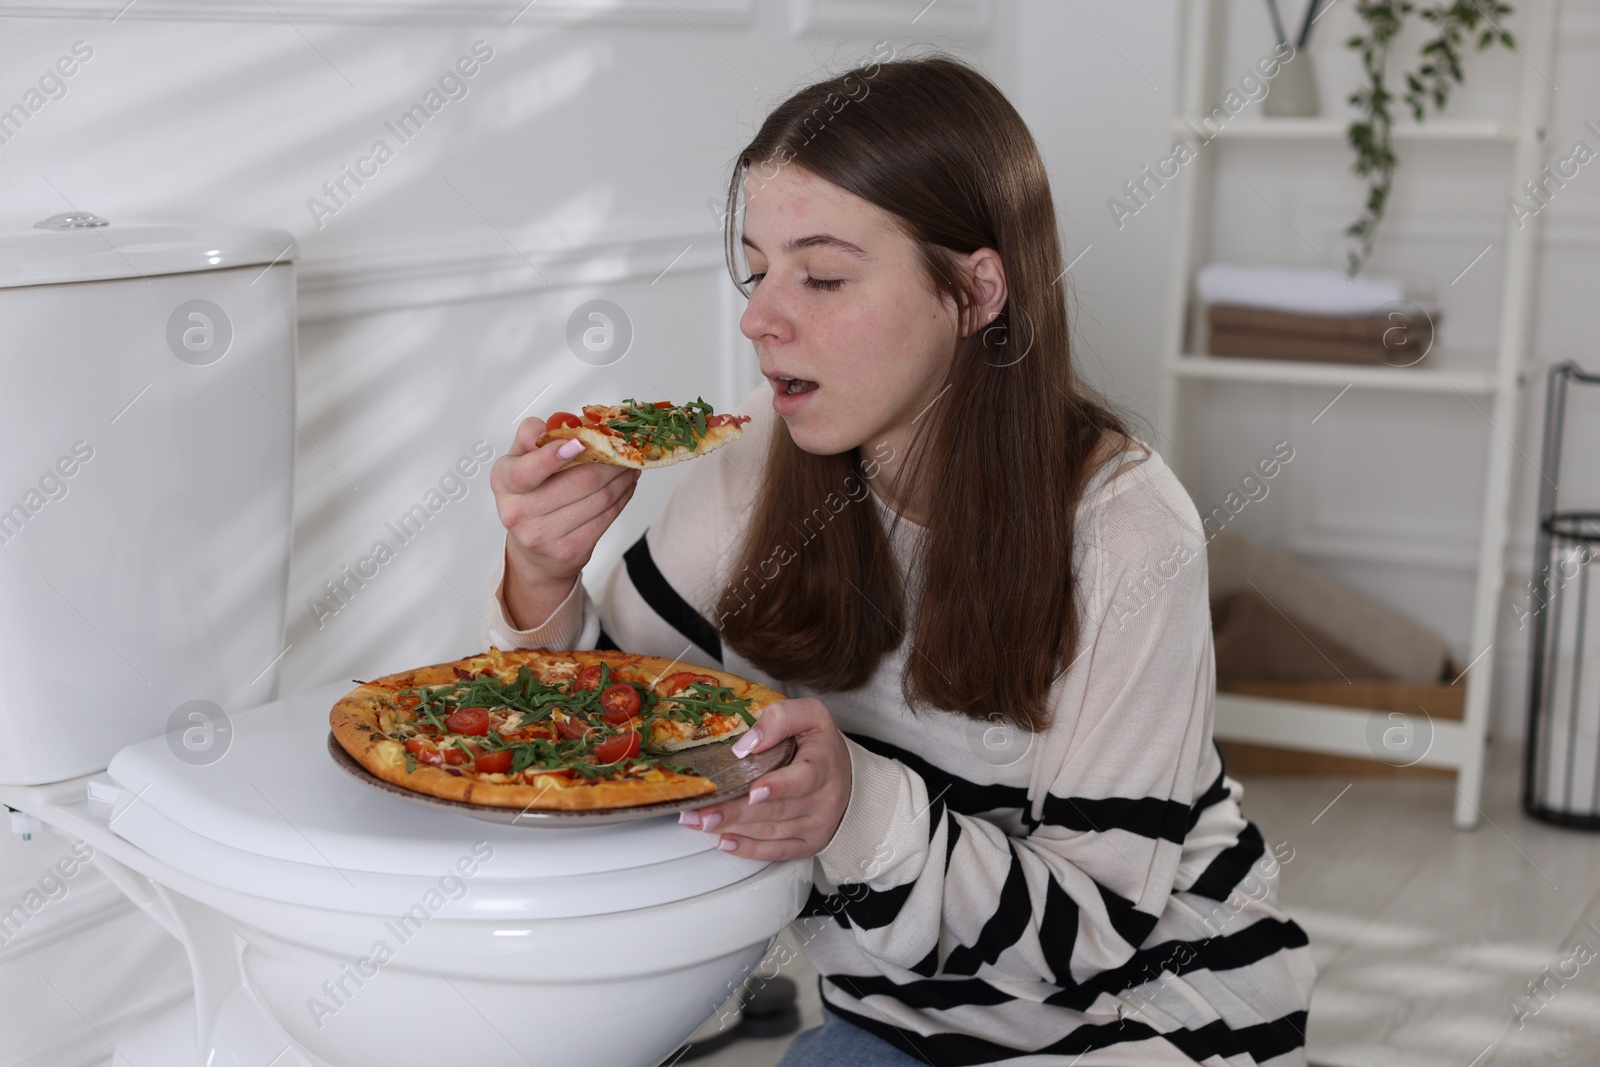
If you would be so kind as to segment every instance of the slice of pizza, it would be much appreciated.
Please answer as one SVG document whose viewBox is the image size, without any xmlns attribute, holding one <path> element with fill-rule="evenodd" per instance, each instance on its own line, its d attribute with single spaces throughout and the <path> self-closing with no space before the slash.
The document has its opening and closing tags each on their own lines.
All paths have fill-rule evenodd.
<svg viewBox="0 0 1600 1067">
<path fill-rule="evenodd" d="M 584 442 L 585 450 L 561 469 L 588 462 L 644 469 L 663 467 L 701 456 L 739 438 L 750 416 L 713 413 L 712 406 L 700 398 L 683 406 L 664 401 L 643 404 L 631 398 L 618 405 L 586 405 L 581 415 L 555 411 L 546 422 L 546 429 L 536 443 L 541 446 L 553 440 L 574 439 Z"/>
<path fill-rule="evenodd" d="M 679 671 L 667 675 L 655 683 L 650 747 L 657 751 L 670 752 L 729 739 L 748 730 L 754 719 L 743 710 L 750 705 L 749 697 L 738 690 L 750 688 L 750 683 L 729 685 L 725 673 L 721 678 L 699 671 Z"/>
</svg>

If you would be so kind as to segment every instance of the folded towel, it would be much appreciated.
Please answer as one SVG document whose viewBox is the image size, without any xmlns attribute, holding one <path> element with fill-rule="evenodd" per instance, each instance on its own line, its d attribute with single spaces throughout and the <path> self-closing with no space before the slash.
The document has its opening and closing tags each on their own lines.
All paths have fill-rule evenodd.
<svg viewBox="0 0 1600 1067">
<path fill-rule="evenodd" d="M 1355 342 L 1299 335 L 1214 330 L 1209 334 L 1207 350 L 1209 355 L 1293 361 L 1312 361 L 1380 365 L 1387 363 L 1389 354 L 1381 345 L 1360 341 Z"/>
<path fill-rule="evenodd" d="M 1212 331 L 1288 334 L 1351 342 L 1366 342 L 1380 340 L 1385 330 L 1392 324 L 1386 315 L 1363 314 L 1353 315 L 1314 315 L 1227 304 L 1215 304 L 1207 307 L 1207 321 Z"/>
<path fill-rule="evenodd" d="M 1432 345 L 1434 324 L 1428 316 L 1394 311 L 1379 315 L 1310 315 L 1232 305 L 1213 305 L 1208 308 L 1208 354 L 1292 360 L 1310 360 L 1410 366 Z"/>
<path fill-rule="evenodd" d="M 1385 304 L 1404 299 L 1403 286 L 1396 280 L 1361 276 L 1349 281 L 1333 268 L 1310 268 L 1259 266 L 1213 262 L 1197 271 L 1195 283 L 1200 300 L 1207 304 L 1228 304 L 1327 315 L 1370 314 Z"/>
</svg>

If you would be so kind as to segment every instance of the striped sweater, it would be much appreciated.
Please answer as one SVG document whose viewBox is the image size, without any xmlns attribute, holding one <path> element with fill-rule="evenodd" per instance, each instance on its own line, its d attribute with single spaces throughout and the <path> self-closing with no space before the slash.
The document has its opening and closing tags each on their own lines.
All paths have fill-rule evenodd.
<svg viewBox="0 0 1600 1067">
<path fill-rule="evenodd" d="M 825 692 L 771 678 L 719 642 L 713 611 L 739 551 L 774 418 L 763 390 L 740 407 L 756 416 L 742 440 L 691 466 L 658 520 L 611 573 L 597 607 L 580 584 L 544 624 L 522 632 L 509 623 L 499 582 L 492 596 L 486 640 L 501 647 L 616 647 L 720 668 L 826 704 L 846 738 L 854 779 L 847 809 L 835 836 L 813 862 L 814 889 L 793 931 L 818 973 L 828 1008 L 929 1064 L 1303 1065 L 1307 1008 L 1315 971 L 1306 934 L 1277 907 L 1278 867 L 1294 855 L 1288 843 L 1270 846 L 1240 812 L 1241 785 L 1226 774 L 1211 732 L 1214 680 L 1204 536 L 1192 503 L 1160 456 L 1147 450 L 1118 456 L 1097 473 L 1081 501 L 1075 559 L 1083 621 L 1079 653 L 1051 690 L 1052 726 L 1036 734 L 939 710 L 907 708 L 900 689 L 904 642 L 859 690 Z M 843 507 L 877 508 L 904 574 L 922 530 L 895 515 L 857 478 L 819 504 L 778 560 L 785 560 Z M 742 585 L 759 596 L 760 577 L 752 574 Z"/>
</svg>

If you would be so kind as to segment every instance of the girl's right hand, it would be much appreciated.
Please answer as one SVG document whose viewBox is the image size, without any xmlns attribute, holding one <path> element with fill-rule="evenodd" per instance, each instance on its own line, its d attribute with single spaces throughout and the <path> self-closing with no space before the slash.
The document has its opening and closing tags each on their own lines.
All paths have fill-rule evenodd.
<svg viewBox="0 0 1600 1067">
<path fill-rule="evenodd" d="M 553 441 L 539 448 L 534 445 L 545 428 L 545 421 L 531 417 L 522 422 L 508 453 L 495 461 L 489 478 L 500 520 L 507 530 L 505 597 L 511 623 L 520 629 L 536 626 L 549 617 L 570 592 L 599 539 L 631 498 L 640 470 L 601 464 L 583 464 L 561 472 L 560 468 L 583 449 L 578 441 Z"/>
</svg>

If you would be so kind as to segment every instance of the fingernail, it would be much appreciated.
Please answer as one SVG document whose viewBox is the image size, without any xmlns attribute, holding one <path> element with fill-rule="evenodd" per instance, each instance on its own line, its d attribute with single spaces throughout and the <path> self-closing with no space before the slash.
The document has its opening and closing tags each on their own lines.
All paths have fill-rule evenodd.
<svg viewBox="0 0 1600 1067">
<path fill-rule="evenodd" d="M 732 753 L 739 758 L 744 758 L 760 740 L 757 730 L 751 728 L 731 746 Z"/>
<path fill-rule="evenodd" d="M 693 827 L 699 827 L 701 818 L 697 811 L 685 811 L 680 813 L 678 822 L 682 825 Z"/>
<path fill-rule="evenodd" d="M 724 820 L 720 813 L 710 813 L 700 821 L 700 828 L 704 831 L 709 831 L 713 830 Z"/>
<path fill-rule="evenodd" d="M 748 796 L 748 802 L 751 804 L 759 803 L 767 799 L 771 794 L 770 788 L 765 786 L 757 786 L 751 790 Z"/>
<path fill-rule="evenodd" d="M 574 439 L 565 442 L 558 446 L 557 451 L 558 457 L 562 459 L 570 459 L 574 457 L 584 450 L 585 446 L 584 442 Z"/>
<path fill-rule="evenodd" d="M 721 851 L 732 852 L 736 851 L 738 847 L 738 843 L 736 839 L 725 836 L 719 840 L 718 847 Z"/>
</svg>

